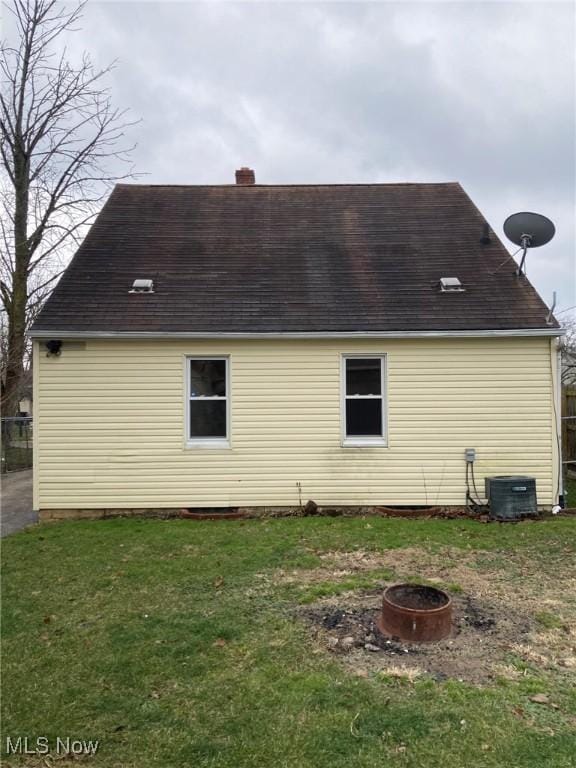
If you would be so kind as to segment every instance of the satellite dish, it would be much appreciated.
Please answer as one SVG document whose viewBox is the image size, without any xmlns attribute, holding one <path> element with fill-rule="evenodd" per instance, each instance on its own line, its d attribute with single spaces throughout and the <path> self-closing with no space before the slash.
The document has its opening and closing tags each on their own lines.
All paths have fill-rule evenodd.
<svg viewBox="0 0 576 768">
<path fill-rule="evenodd" d="M 531 212 L 519 212 L 508 217 L 504 223 L 504 231 L 509 240 L 523 248 L 523 255 L 517 273 L 519 275 L 523 273 L 523 268 L 528 248 L 539 247 L 549 242 L 553 237 L 555 233 L 555 227 L 552 221 L 543 215 Z"/>
<path fill-rule="evenodd" d="M 504 224 L 504 231 L 507 237 L 516 244 L 524 247 L 524 239 L 529 237 L 528 247 L 539 247 L 549 242 L 553 237 L 555 233 L 555 228 L 553 223 L 546 217 L 539 214 L 528 212 L 521 212 L 512 215 L 507 218 Z"/>
</svg>

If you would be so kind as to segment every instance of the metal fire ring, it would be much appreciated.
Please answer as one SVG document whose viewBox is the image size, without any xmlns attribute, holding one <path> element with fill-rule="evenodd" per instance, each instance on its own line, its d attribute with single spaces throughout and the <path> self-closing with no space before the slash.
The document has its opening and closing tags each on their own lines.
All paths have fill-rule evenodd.
<svg viewBox="0 0 576 768">
<path fill-rule="evenodd" d="M 399 584 L 388 587 L 384 592 L 382 610 L 377 623 L 379 630 L 385 635 L 413 642 L 436 641 L 448 637 L 452 630 L 452 602 L 448 593 L 433 587 L 414 584 Z"/>
</svg>

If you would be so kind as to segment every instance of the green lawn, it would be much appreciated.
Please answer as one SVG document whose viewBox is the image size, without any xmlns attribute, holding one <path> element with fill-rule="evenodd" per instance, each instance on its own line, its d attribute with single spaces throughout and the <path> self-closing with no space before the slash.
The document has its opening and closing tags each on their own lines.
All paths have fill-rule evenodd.
<svg viewBox="0 0 576 768">
<path fill-rule="evenodd" d="M 357 677 L 310 634 L 310 629 L 294 615 L 297 607 L 316 598 L 314 590 L 330 589 L 330 578 L 311 583 L 311 574 L 323 566 L 323 553 L 358 549 L 385 554 L 394 571 L 394 557 L 418 547 L 449 567 L 462 556 L 481 579 L 483 562 L 508 573 L 516 589 L 545 582 L 572 591 L 576 518 L 510 525 L 455 521 L 364 518 L 310 518 L 219 522 L 131 520 L 70 522 L 34 528 L 4 540 L 2 549 L 3 677 L 3 751 L 6 737 L 98 739 L 99 752 L 79 764 L 128 768 L 187 766 L 194 768 L 372 768 L 383 766 L 478 768 L 562 768 L 576 765 L 576 698 L 573 685 L 576 671 L 544 666 L 511 655 L 509 663 L 519 675 L 498 678 L 483 687 L 448 679 L 442 682 L 423 676 L 412 682 L 382 674 Z M 553 599 L 537 619 L 552 638 L 573 631 L 574 593 L 556 610 Z M 366 571 L 357 580 L 334 576 L 331 592 L 378 583 L 383 573 Z M 77 765 L 68 760 L 49 762 L 30 756 L 4 759 L 3 766 Z M 545 693 L 551 706 L 531 702 L 529 697 Z"/>
</svg>

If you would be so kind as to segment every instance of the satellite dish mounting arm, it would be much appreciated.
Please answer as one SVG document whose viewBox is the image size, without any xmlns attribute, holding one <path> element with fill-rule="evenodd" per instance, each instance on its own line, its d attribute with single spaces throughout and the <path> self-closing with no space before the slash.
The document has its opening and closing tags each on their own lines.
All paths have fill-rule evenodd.
<svg viewBox="0 0 576 768">
<path fill-rule="evenodd" d="M 522 234 L 521 241 L 521 246 L 523 251 L 520 263 L 516 271 L 517 276 L 524 274 L 524 266 L 528 249 L 531 244 L 532 236 L 528 234 Z"/>
</svg>

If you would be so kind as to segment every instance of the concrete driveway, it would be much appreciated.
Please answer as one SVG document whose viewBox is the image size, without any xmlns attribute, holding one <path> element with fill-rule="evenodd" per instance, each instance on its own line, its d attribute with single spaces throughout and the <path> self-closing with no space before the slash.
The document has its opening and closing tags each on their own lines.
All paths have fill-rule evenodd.
<svg viewBox="0 0 576 768">
<path fill-rule="evenodd" d="M 23 470 L 1 475 L 0 480 L 1 487 L 0 528 L 0 536 L 4 537 L 38 521 L 37 516 L 32 510 L 32 470 Z"/>
</svg>

